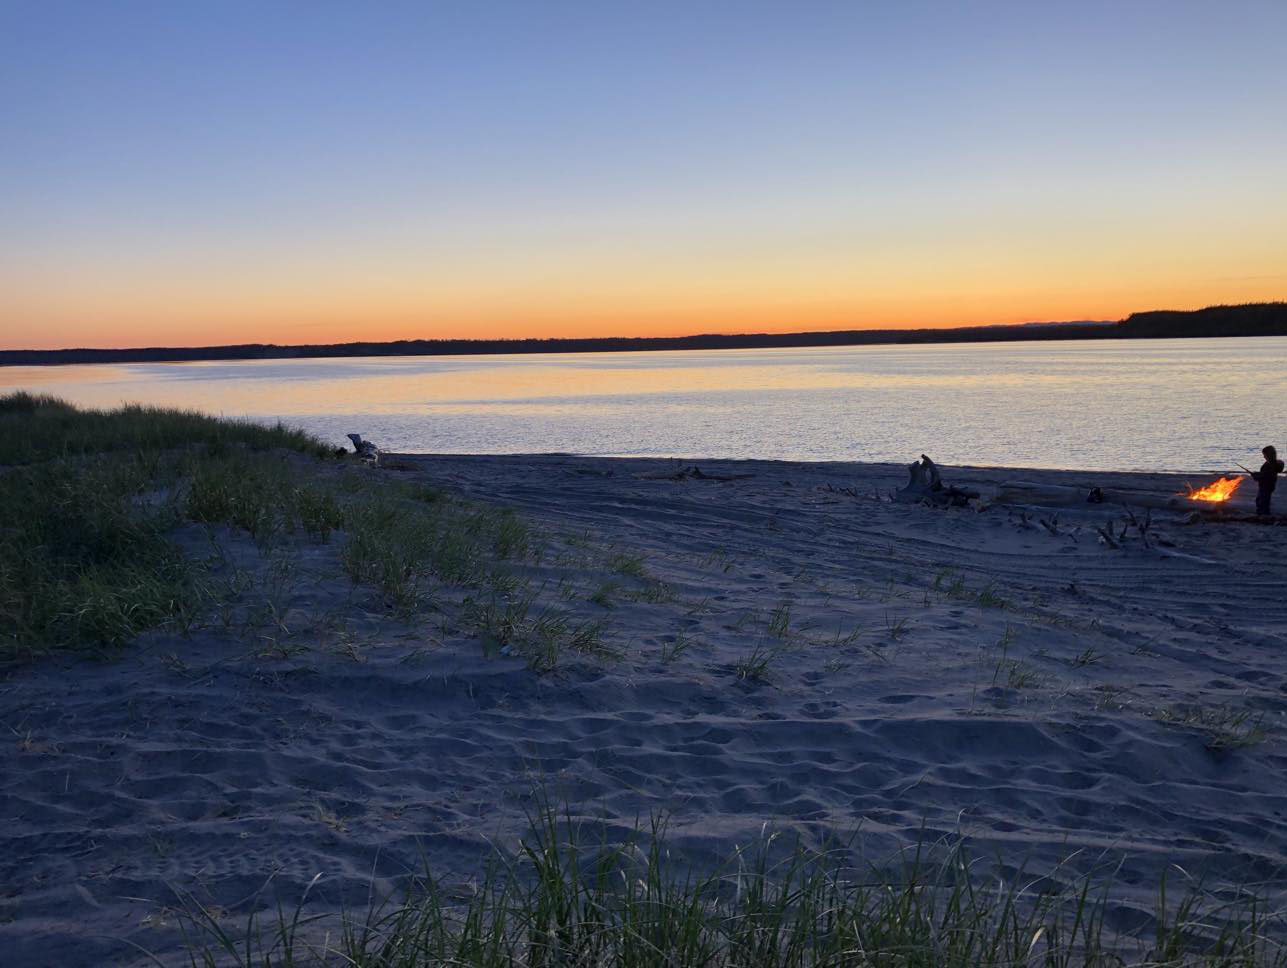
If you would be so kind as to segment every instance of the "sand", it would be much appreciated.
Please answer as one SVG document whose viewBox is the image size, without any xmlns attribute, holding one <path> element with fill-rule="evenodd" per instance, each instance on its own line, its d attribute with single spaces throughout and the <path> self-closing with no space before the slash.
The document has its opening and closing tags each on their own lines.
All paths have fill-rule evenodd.
<svg viewBox="0 0 1287 968">
<path fill-rule="evenodd" d="M 341 576 L 333 544 L 293 549 L 288 567 L 262 560 L 249 540 L 223 536 L 267 596 L 273 573 L 289 572 L 272 592 L 279 619 L 149 633 L 113 662 L 57 657 L 6 671 L 0 683 L 0 965 L 147 964 L 139 949 L 181 962 L 175 891 L 191 892 L 236 927 L 246 911 L 278 898 L 291 905 L 319 873 L 312 895 L 321 909 L 361 905 L 428 861 L 449 883 L 468 883 L 493 845 L 514 845 L 539 783 L 611 833 L 666 810 L 676 846 L 697 865 L 712 864 L 772 826 L 816 843 L 847 834 L 873 859 L 921 839 L 962 837 L 1005 868 L 1047 869 L 1064 858 L 1119 865 L 1116 884 L 1146 910 L 1166 865 L 1246 883 L 1281 899 L 1287 847 L 1284 722 L 1287 705 L 1287 531 L 1248 524 L 1185 523 L 1182 514 L 1154 511 L 1151 547 L 1130 536 L 1118 550 L 1102 544 L 1093 527 L 1123 518 L 1119 507 L 1060 507 L 1054 534 L 1038 522 L 1051 508 L 930 509 L 877 499 L 906 478 L 899 466 L 700 461 L 703 472 L 742 480 L 664 479 L 680 462 L 547 456 L 395 457 L 381 473 L 424 478 L 470 498 L 516 507 L 546 539 L 546 552 L 518 568 L 531 587 L 579 620 L 603 621 L 610 656 L 565 653 L 548 673 L 485 643 L 461 616 L 467 591 L 443 589 L 438 608 L 407 623 Z M 1177 492 L 1188 477 L 944 468 L 949 482 L 988 487 L 1006 479 Z M 198 555 L 205 538 L 195 530 L 178 535 Z"/>
</svg>

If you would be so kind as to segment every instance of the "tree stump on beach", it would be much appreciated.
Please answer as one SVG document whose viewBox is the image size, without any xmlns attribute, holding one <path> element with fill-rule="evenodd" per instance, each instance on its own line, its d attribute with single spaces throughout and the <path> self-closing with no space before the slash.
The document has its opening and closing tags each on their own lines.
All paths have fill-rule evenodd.
<svg viewBox="0 0 1287 968">
<path fill-rule="evenodd" d="M 934 506 L 945 506 L 965 507 L 971 498 L 978 498 L 980 493 L 953 486 L 944 486 L 938 466 L 927 455 L 922 454 L 919 460 L 908 465 L 909 481 L 904 487 L 894 492 L 892 496 L 897 503 L 927 503 Z"/>
</svg>

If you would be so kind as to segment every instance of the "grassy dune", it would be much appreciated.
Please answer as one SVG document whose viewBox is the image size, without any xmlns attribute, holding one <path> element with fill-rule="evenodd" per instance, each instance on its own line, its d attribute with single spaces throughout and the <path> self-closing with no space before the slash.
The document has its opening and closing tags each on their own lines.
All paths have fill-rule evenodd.
<svg viewBox="0 0 1287 968">
<path fill-rule="evenodd" d="M 4 464 L 28 464 L 47 460 L 127 451 L 135 455 L 147 455 L 179 448 L 205 447 L 214 450 L 237 445 L 259 451 L 280 448 L 319 457 L 331 455 L 333 449 L 308 433 L 282 425 L 268 426 L 246 421 L 213 417 L 195 412 L 131 404 L 114 410 L 90 410 L 78 408 L 55 397 L 18 392 L 0 398 L 0 426 L 5 432 Z"/>
<path fill-rule="evenodd" d="M 401 485 L 336 461 L 335 450 L 302 431 L 155 408 L 129 406 L 113 411 L 83 411 L 56 399 L 20 393 L 0 398 L 0 430 L 13 445 L 0 478 L 0 659 L 26 659 L 54 649 L 118 649 L 144 630 L 169 623 L 185 630 L 219 602 L 201 562 L 183 554 L 169 536 L 183 524 L 222 525 L 250 535 L 262 549 L 295 538 L 326 544 L 336 530 L 349 532 L 342 551 L 345 568 L 355 582 L 377 585 L 397 607 L 408 611 L 427 575 L 463 582 L 478 580 L 489 570 L 488 558 L 505 558 L 525 547 L 525 528 L 511 513 L 449 501 L 432 488 Z"/>
</svg>

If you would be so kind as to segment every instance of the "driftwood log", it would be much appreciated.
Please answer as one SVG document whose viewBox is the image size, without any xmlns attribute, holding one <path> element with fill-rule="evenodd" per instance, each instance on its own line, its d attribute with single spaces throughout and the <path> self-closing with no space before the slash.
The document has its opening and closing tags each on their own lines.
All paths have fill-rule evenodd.
<svg viewBox="0 0 1287 968">
<path fill-rule="evenodd" d="M 373 465 L 378 465 L 379 459 L 381 453 L 374 443 L 368 440 L 364 440 L 359 434 L 351 433 L 346 436 L 352 441 L 355 453 L 360 459 Z"/>
<path fill-rule="evenodd" d="M 709 480 L 723 482 L 750 479 L 756 475 L 750 473 L 740 474 L 712 474 L 704 472 L 696 465 L 691 465 L 673 472 L 667 471 L 643 473 L 635 475 L 637 479 L 667 480 L 674 481 L 697 480 Z"/>
<path fill-rule="evenodd" d="M 1182 495 L 1115 488 L 1088 488 L 1063 485 L 1041 484 L 1019 481 L 1007 481 L 999 485 L 989 503 L 996 504 L 1023 504 L 1047 506 L 1072 506 L 1084 504 L 1110 504 L 1151 509 L 1181 511 L 1204 510 L 1199 503 Z"/>
<path fill-rule="evenodd" d="M 1185 520 L 1185 524 L 1208 523 L 1245 523 L 1269 526 L 1287 526 L 1287 515 L 1282 514 L 1260 515 L 1241 513 L 1233 513 L 1221 510 L 1198 509 L 1193 511 Z"/>
<path fill-rule="evenodd" d="M 922 454 L 919 460 L 908 465 L 909 481 L 904 487 L 894 492 L 892 496 L 895 501 L 903 503 L 926 503 L 937 506 L 948 506 L 965 507 L 970 499 L 980 497 L 978 492 L 943 484 L 938 466 L 926 455 Z"/>
</svg>

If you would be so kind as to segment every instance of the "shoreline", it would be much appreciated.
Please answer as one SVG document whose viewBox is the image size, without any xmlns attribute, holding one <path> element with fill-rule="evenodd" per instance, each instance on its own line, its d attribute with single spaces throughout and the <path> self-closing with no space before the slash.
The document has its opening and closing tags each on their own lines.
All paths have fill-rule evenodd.
<svg viewBox="0 0 1287 968">
<path fill-rule="evenodd" d="M 428 462 L 558 462 L 583 463 L 588 470 L 600 472 L 617 467 L 632 474 L 660 473 L 694 466 L 715 472 L 744 473 L 821 473 L 830 478 L 851 477 L 857 483 L 896 489 L 906 483 L 908 463 L 822 460 L 812 461 L 770 458 L 735 458 L 593 455 L 564 452 L 484 454 L 470 453 L 389 452 L 382 458 L 396 466 L 399 460 L 419 467 Z M 939 465 L 946 482 L 976 486 L 997 486 L 1006 482 L 1026 482 L 1084 488 L 1108 485 L 1161 496 L 1184 498 L 1189 485 L 1200 486 L 1220 476 L 1246 476 L 1243 472 L 1224 470 L 1100 470 L 1079 468 L 1023 467 L 992 465 Z M 1246 510 L 1254 508 L 1254 487 L 1246 481 L 1222 507 L 1194 501 L 1187 510 Z M 1279 503 L 1287 509 L 1287 492 Z"/>
<path fill-rule="evenodd" d="M 663 455 L 594 454 L 567 451 L 483 453 L 476 452 L 390 451 L 384 455 L 390 458 L 427 459 L 510 459 L 517 460 L 574 459 L 601 461 L 652 463 L 663 462 L 686 464 L 750 464 L 771 466 L 775 465 L 888 470 L 905 473 L 909 461 L 807 460 L 784 458 Z M 995 477 L 1016 478 L 1025 473 L 1044 477 L 1071 475 L 1104 475 L 1113 477 L 1163 479 L 1223 473 L 1219 470 L 1155 469 L 1097 469 L 1081 467 L 952 464 L 940 466 L 947 470 L 963 473 L 973 480 L 984 473 Z M 1226 469 L 1223 474 L 1237 473 Z"/>
</svg>

